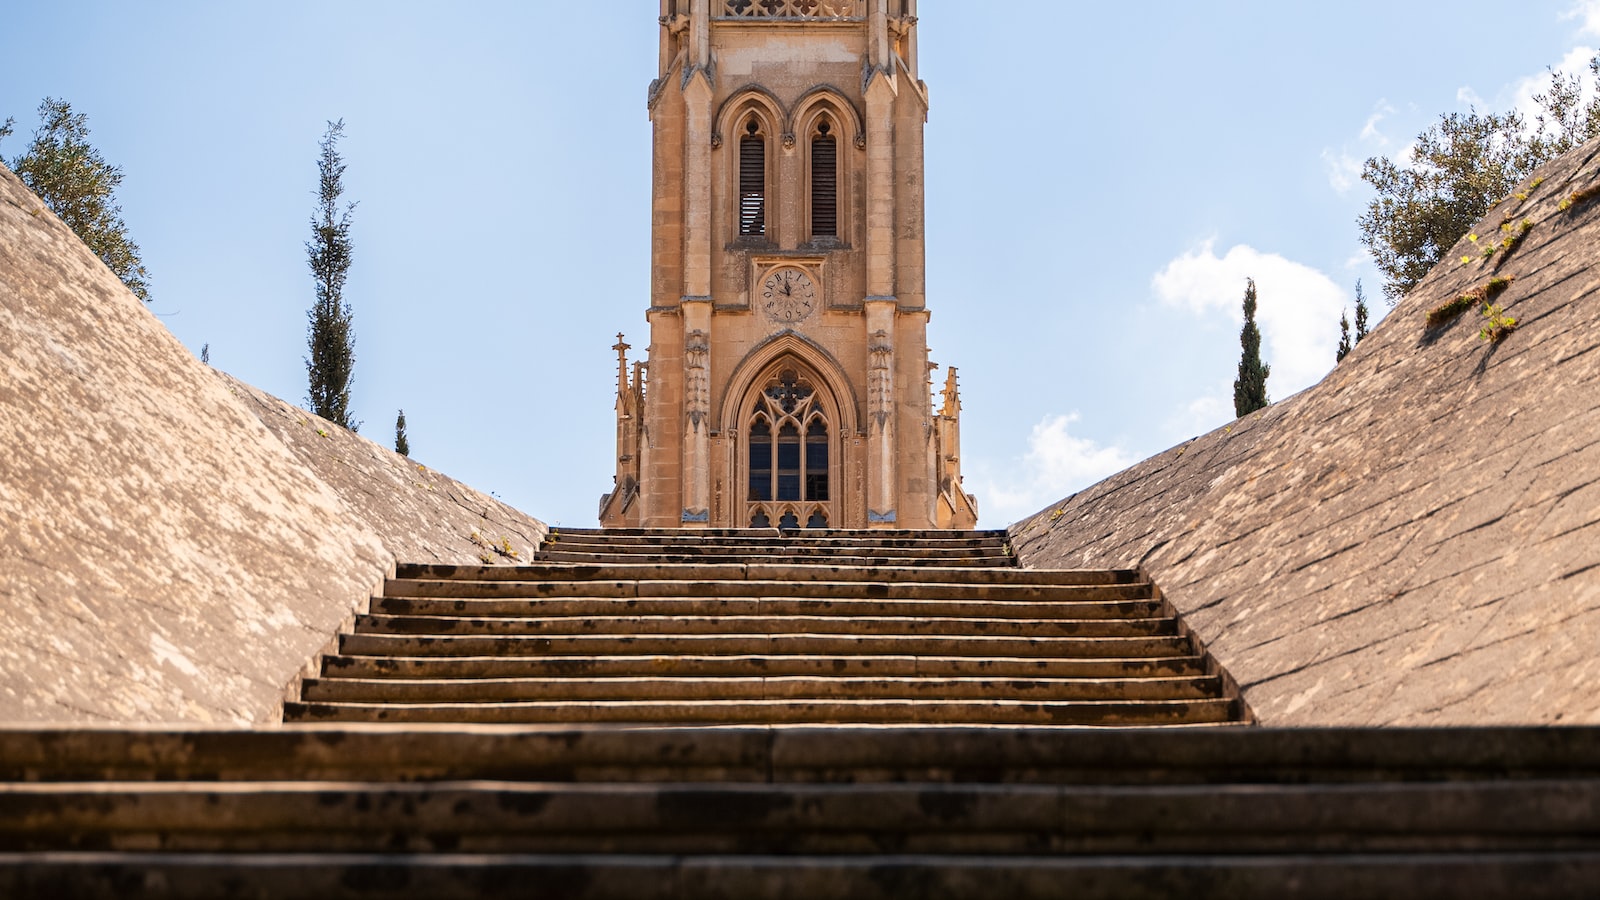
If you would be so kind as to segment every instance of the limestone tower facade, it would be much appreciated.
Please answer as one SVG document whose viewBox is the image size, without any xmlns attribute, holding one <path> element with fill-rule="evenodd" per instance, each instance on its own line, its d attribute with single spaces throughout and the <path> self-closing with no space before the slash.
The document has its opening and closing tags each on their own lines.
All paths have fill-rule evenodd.
<svg viewBox="0 0 1600 900">
<path fill-rule="evenodd" d="M 961 489 L 956 371 L 949 370 L 938 409 L 934 405 L 925 278 L 923 133 L 928 109 L 927 87 L 918 77 L 916 0 L 661 0 L 660 73 L 647 99 L 654 137 L 652 277 L 647 361 L 630 364 L 619 334 L 615 488 L 601 500 L 601 522 L 606 527 L 971 528 L 977 520 L 976 500 Z"/>
</svg>

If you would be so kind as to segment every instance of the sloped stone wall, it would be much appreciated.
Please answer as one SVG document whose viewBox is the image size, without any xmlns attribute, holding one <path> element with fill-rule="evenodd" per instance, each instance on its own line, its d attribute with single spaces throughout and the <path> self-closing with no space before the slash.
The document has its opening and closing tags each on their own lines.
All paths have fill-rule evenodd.
<svg viewBox="0 0 1600 900">
<path fill-rule="evenodd" d="M 1560 208 L 1573 194 L 1600 183 L 1600 144 L 1591 143 L 1552 163 L 1489 215 L 1387 318 L 1320 384 L 1257 414 L 1165 452 L 1016 524 L 1011 538 L 1024 564 L 1034 566 L 1144 566 L 1241 685 L 1248 701 L 1266 725 L 1426 725 L 1500 723 L 1600 723 L 1600 266 L 1600 199 Z M 1440 327 L 1427 324 L 1430 311 L 1501 276 L 1516 278 L 1496 299 L 1519 326 L 1499 343 L 1479 339 L 1481 303 Z M 1523 231 L 1523 221 L 1534 223 L 1518 247 L 1483 260 L 1482 249 Z"/>
<path fill-rule="evenodd" d="M 332 488 L 365 525 L 379 535 L 386 549 L 399 561 L 416 563 L 513 565 L 530 560 L 548 530 L 544 524 L 494 498 L 219 371 L 226 386 L 318 479 Z"/>
<path fill-rule="evenodd" d="M 544 526 L 434 473 L 428 473 L 359 437 L 338 433 L 313 450 L 286 435 L 293 408 L 216 373 L 195 359 L 9 171 L 0 165 L 0 722 L 263 723 L 279 721 L 283 689 L 392 569 L 396 553 L 424 561 L 476 562 L 490 540 L 525 556 L 536 545 Z M 474 542 L 465 523 L 473 517 L 485 525 Z"/>
</svg>

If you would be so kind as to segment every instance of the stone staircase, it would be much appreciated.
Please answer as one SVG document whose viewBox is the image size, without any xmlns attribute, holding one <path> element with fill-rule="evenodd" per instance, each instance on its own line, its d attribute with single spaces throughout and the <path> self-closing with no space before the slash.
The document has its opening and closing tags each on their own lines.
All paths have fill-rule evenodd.
<svg viewBox="0 0 1600 900">
<path fill-rule="evenodd" d="M 1591 898 L 1600 882 L 1600 729 L 1280 730 L 1253 728 L 810 727 L 410 726 L 337 725 L 254 731 L 0 731 L 0 897 L 165 898 L 727 898 L 1084 898 Z"/>
<path fill-rule="evenodd" d="M 858 900 L 973 898 L 1522 898 L 1593 897 L 1600 882 L 1600 729 L 1277 730 L 1252 727 L 1235 690 L 1149 582 L 1134 572 L 1040 572 L 1014 568 L 1001 535 L 820 534 L 793 536 L 739 531 L 695 535 L 564 532 L 525 567 L 404 567 L 286 709 L 287 727 L 255 730 L 0 730 L 0 897 L 167 898 L 775 898 Z"/>
<path fill-rule="evenodd" d="M 287 722 L 455 722 L 459 723 L 1165 725 L 1239 723 L 1248 718 L 1237 693 L 1151 583 L 1133 571 L 1037 571 L 1017 569 L 1001 532 L 830 532 L 781 535 L 774 531 L 558 532 L 528 566 L 402 566 L 371 606 L 284 710 Z"/>
</svg>

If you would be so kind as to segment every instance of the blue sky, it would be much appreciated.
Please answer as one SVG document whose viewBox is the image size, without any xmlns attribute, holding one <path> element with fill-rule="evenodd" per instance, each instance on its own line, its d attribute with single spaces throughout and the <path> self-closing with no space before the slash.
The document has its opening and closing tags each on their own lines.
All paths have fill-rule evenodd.
<svg viewBox="0 0 1600 900">
<path fill-rule="evenodd" d="M 358 350 L 353 406 L 367 436 L 391 444 L 396 409 L 406 409 L 414 457 L 556 524 L 591 526 L 612 474 L 615 333 L 643 346 L 648 292 L 650 129 L 643 102 L 658 59 L 655 2 L 580 2 L 112 2 L 13 0 L 0 33 L 0 116 L 18 120 L 0 152 L 8 160 L 24 149 L 43 96 L 61 97 L 88 116 L 94 144 L 126 173 L 118 199 L 151 274 L 154 314 L 195 353 L 208 343 L 214 365 L 294 402 L 305 402 L 305 313 L 313 297 L 303 249 L 315 200 L 317 143 L 328 119 L 345 119 L 346 197 L 354 201 L 355 258 L 346 295 L 354 308 Z M 1397 153 L 1440 112 L 1525 105 L 1550 65 L 1579 72 L 1600 39 L 1600 0 L 1425 3 L 1150 2 L 1139 6 L 1035 0 L 978 4 L 922 0 L 922 76 L 931 84 L 927 198 L 932 358 L 961 367 L 967 488 L 978 494 L 986 526 L 1000 527 L 1131 463 L 1229 421 L 1244 278 L 1257 279 L 1271 394 L 1277 400 L 1318 381 L 1331 369 L 1339 313 L 1361 277 L 1378 314 L 1386 308 L 1354 223 L 1372 194 L 1358 178 L 1362 158 Z"/>
</svg>

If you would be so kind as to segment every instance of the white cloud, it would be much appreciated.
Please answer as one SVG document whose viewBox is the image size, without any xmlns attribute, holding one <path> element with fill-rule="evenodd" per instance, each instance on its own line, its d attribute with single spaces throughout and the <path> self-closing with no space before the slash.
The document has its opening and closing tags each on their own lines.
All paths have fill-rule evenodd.
<svg viewBox="0 0 1600 900">
<path fill-rule="evenodd" d="M 1389 137 L 1379 127 L 1385 119 L 1396 112 L 1394 107 L 1385 100 L 1379 100 L 1360 130 L 1356 139 L 1337 149 L 1325 148 L 1321 154 L 1327 173 L 1330 185 L 1336 193 L 1345 194 L 1355 188 L 1359 181 L 1365 159 L 1382 153 L 1391 143 Z"/>
<path fill-rule="evenodd" d="M 1232 393 L 1232 381 L 1224 381 L 1216 384 L 1205 394 L 1194 399 L 1163 422 L 1163 427 L 1169 441 L 1174 444 L 1208 433 L 1230 422 L 1235 418 Z"/>
<path fill-rule="evenodd" d="M 1545 71 L 1521 79 L 1508 89 L 1510 106 L 1522 114 L 1530 127 L 1534 126 L 1540 110 L 1534 98 L 1536 94 L 1548 93 L 1551 82 L 1551 72 Z M 1558 62 L 1550 68 L 1566 76 L 1578 76 L 1583 98 L 1588 101 L 1593 95 L 1593 79 L 1589 77 L 1589 63 L 1596 53 L 1595 47 L 1579 46 L 1572 49 Z"/>
<path fill-rule="evenodd" d="M 1569 10 L 1560 17 L 1564 20 L 1579 20 L 1579 35 L 1600 36 L 1600 0 L 1574 0 Z"/>
<path fill-rule="evenodd" d="M 1335 191 L 1341 194 L 1347 193 L 1355 187 L 1360 179 L 1363 164 L 1361 160 L 1343 151 L 1336 153 L 1326 148 L 1321 155 L 1327 169 L 1329 182 Z"/>
<path fill-rule="evenodd" d="M 1386 100 L 1380 99 L 1359 134 L 1359 141 L 1374 144 L 1380 147 L 1388 145 L 1389 139 L 1379 130 L 1379 126 L 1384 119 L 1397 111 Z"/>
<path fill-rule="evenodd" d="M 1156 294 L 1163 303 L 1202 317 L 1226 317 L 1235 324 L 1242 324 L 1242 304 L 1247 278 L 1255 278 L 1258 296 L 1257 320 L 1263 336 L 1263 356 L 1272 369 L 1268 390 L 1274 398 L 1283 398 L 1320 380 L 1332 367 L 1338 338 L 1337 323 L 1342 310 L 1353 305 L 1353 297 L 1322 272 L 1305 265 L 1240 244 L 1218 257 L 1214 240 L 1209 240 L 1171 262 L 1151 280 Z"/>
<path fill-rule="evenodd" d="M 999 474 L 992 467 L 981 462 L 967 478 L 976 484 L 985 522 L 1000 524 L 1013 522 L 1129 466 L 1136 461 L 1130 453 L 1117 446 L 1103 446 L 1091 439 L 1074 436 L 1069 429 L 1080 421 L 1078 412 L 1062 415 L 1048 415 L 1033 427 L 1026 454 L 1005 464 Z"/>
</svg>

